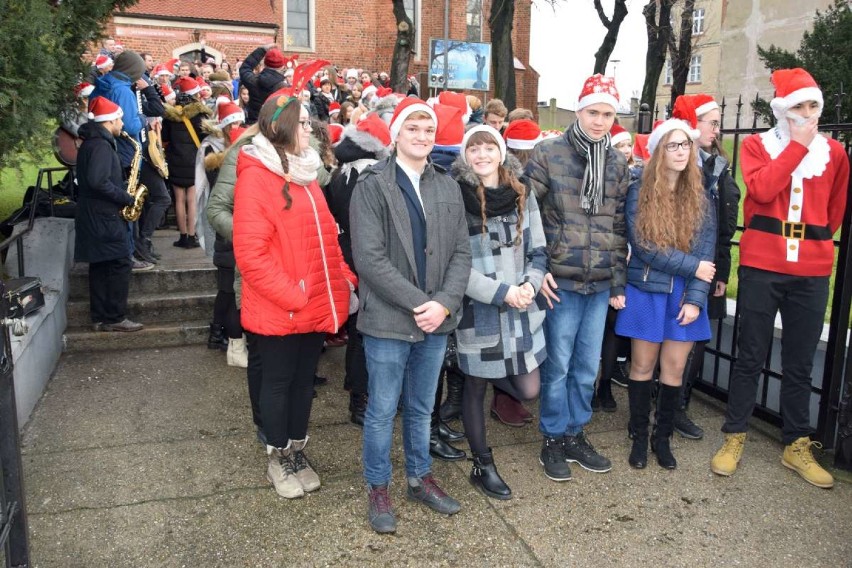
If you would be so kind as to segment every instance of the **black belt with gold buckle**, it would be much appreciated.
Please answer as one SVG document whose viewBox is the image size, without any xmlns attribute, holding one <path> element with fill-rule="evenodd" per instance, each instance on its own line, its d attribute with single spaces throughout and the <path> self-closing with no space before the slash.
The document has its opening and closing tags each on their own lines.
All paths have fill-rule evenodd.
<svg viewBox="0 0 852 568">
<path fill-rule="evenodd" d="M 774 234 L 780 235 L 787 239 L 808 240 L 832 240 L 832 232 L 828 226 L 820 226 L 798 222 L 794 222 L 784 221 L 771 217 L 759 215 L 754 215 L 749 224 L 748 229 L 753 229 Z"/>
</svg>

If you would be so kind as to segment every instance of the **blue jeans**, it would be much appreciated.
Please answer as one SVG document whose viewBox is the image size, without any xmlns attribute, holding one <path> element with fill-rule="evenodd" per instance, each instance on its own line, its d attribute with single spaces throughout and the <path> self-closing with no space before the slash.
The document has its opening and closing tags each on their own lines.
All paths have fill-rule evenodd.
<svg viewBox="0 0 852 568">
<path fill-rule="evenodd" d="M 554 437 L 579 434 L 591 418 L 591 404 L 599 363 L 610 290 L 586 295 L 557 289 L 560 303 L 554 302 L 554 309 L 549 311 L 544 322 L 544 330 L 548 356 L 542 367 L 540 405 L 540 430 L 545 436 Z"/>
<path fill-rule="evenodd" d="M 388 484 L 391 480 L 392 470 L 390 456 L 395 416 L 401 393 L 403 408 L 403 444 L 407 477 L 422 477 L 430 473 L 432 460 L 429 453 L 430 425 L 439 375 L 444 359 L 447 343 L 447 335 L 426 334 L 424 341 L 412 343 L 400 340 L 380 338 L 364 335 L 363 340 L 368 372 L 368 401 L 363 430 L 363 463 L 365 480 L 372 486 Z"/>
</svg>

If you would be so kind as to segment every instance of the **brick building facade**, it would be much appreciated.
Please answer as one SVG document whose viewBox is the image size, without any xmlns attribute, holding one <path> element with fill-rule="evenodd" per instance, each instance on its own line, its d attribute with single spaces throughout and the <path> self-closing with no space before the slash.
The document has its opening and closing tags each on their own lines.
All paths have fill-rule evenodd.
<svg viewBox="0 0 852 568">
<path fill-rule="evenodd" d="M 329 0 L 243 0 L 239 2 L 219 0 L 140 0 L 136 5 L 114 14 L 106 30 L 117 42 L 134 51 L 151 53 L 157 62 L 176 57 L 193 57 L 201 47 L 200 40 L 205 40 L 207 53 L 220 61 L 224 59 L 233 64 L 258 46 L 277 42 L 287 54 L 299 53 L 302 59 L 325 58 L 341 68 L 356 67 L 376 71 L 389 70 L 396 34 L 396 28 L 390 1 L 384 0 L 364 0 L 356 4 Z M 529 65 L 531 0 L 516 1 L 513 36 L 518 105 L 536 111 L 538 75 Z M 406 0 L 417 31 L 416 52 L 411 61 L 410 70 L 421 78 L 421 85 L 425 85 L 430 38 L 444 37 L 444 2 L 421 0 Z M 448 0 L 449 14 L 448 38 L 458 40 L 491 41 L 487 21 L 492 0 Z"/>
</svg>

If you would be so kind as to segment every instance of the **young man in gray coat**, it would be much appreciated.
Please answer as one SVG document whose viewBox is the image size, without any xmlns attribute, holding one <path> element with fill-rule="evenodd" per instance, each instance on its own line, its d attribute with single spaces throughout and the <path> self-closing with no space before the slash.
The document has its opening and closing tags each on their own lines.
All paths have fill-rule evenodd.
<svg viewBox="0 0 852 568">
<path fill-rule="evenodd" d="M 432 476 L 429 449 L 431 417 L 440 370 L 444 359 L 448 334 L 456 327 L 471 268 L 471 255 L 461 194 L 457 183 L 427 160 L 435 142 L 437 119 L 432 108 L 414 97 L 399 102 L 389 126 L 396 145 L 394 155 L 365 170 L 357 182 L 350 205 L 353 258 L 359 277 L 360 309 L 357 326 L 363 337 L 369 377 L 368 405 L 363 428 L 363 462 L 368 491 L 368 520 L 377 533 L 394 533 L 397 526 L 388 491 L 392 473 L 390 457 L 394 417 L 402 394 L 405 464 L 409 498 L 448 516 L 459 511 L 460 503 L 442 491 Z"/>
</svg>

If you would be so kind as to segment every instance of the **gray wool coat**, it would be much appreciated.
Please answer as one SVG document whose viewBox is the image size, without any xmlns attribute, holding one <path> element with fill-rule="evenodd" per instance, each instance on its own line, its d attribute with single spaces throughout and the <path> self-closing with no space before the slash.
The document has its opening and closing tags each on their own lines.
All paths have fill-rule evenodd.
<svg viewBox="0 0 852 568">
<path fill-rule="evenodd" d="M 460 191 L 456 182 L 429 163 L 419 180 L 427 227 L 426 282 L 420 288 L 417 278 L 411 223 L 402 192 L 396 182 L 396 154 L 363 170 L 355 187 L 350 206 L 350 223 L 353 257 L 359 280 L 360 309 L 357 326 L 361 333 L 375 337 L 417 342 L 425 337 L 414 321 L 413 309 L 430 300 L 436 300 L 452 313 L 434 333 L 447 334 L 455 328 L 459 319 L 461 305 L 470 274 L 471 258 L 467 227 Z"/>
<path fill-rule="evenodd" d="M 520 310 L 506 305 L 505 298 L 510 286 L 530 282 L 537 294 L 540 289 L 547 267 L 546 241 L 538 206 L 534 193 L 529 192 L 526 198 L 521 227 L 521 243 L 513 244 L 518 234 L 518 212 L 487 218 L 485 225 L 486 233 L 482 234 L 481 213 L 466 212 L 472 256 L 472 267 L 463 304 L 463 315 L 455 334 L 459 367 L 466 374 L 481 378 L 494 379 L 528 373 L 539 367 L 547 357 L 543 325 L 547 309 L 535 301 L 526 309 Z M 452 174 L 462 187 L 475 190 L 479 181 L 472 168 L 459 158 L 452 166 Z M 513 169 L 518 177 L 523 172 L 516 158 L 510 155 L 505 166 Z"/>
</svg>

